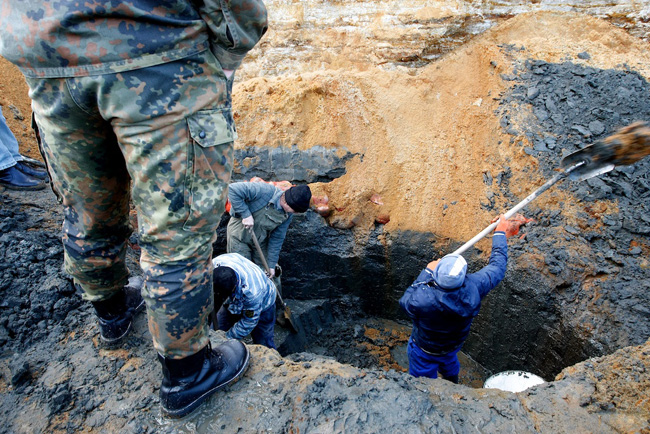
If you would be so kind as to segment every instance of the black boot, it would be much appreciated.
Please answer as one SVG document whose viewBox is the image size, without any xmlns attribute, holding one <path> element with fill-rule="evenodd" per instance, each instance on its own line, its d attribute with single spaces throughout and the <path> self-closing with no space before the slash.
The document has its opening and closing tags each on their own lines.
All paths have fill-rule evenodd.
<svg viewBox="0 0 650 434">
<path fill-rule="evenodd" d="M 194 355 L 181 359 L 171 359 L 158 355 L 163 371 L 163 379 L 160 389 L 160 400 L 163 413 L 168 416 L 177 418 L 185 416 L 195 409 L 215 392 L 239 380 L 248 367 L 250 355 L 248 348 L 241 342 L 237 340 L 230 340 L 213 350 L 210 344 Z"/>
<path fill-rule="evenodd" d="M 122 290 L 112 297 L 106 300 L 98 301 L 92 303 L 97 315 L 101 340 L 108 345 L 115 345 L 121 342 L 123 338 L 127 335 L 131 328 L 135 314 L 144 307 L 144 301 L 141 295 L 142 279 L 138 277 L 131 277 L 127 285 Z"/>
<path fill-rule="evenodd" d="M 18 162 L 17 164 L 6 169 L 0 170 L 0 185 L 12 190 L 41 190 L 46 187 L 46 183 L 42 180 L 33 177 L 24 173 L 18 169 Z"/>
</svg>

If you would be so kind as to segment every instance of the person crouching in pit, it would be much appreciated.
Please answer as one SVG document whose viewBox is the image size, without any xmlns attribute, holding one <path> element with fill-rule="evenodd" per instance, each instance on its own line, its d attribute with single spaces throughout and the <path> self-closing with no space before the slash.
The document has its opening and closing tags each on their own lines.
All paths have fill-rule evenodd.
<svg viewBox="0 0 650 434">
<path fill-rule="evenodd" d="M 457 355 L 468 336 L 473 319 L 478 315 L 482 299 L 501 282 L 505 274 L 507 262 L 507 249 L 506 230 L 509 224 L 501 214 L 492 239 L 492 251 L 488 265 L 475 273 L 466 275 L 467 263 L 461 255 L 447 255 L 440 259 L 429 263 L 401 298 L 399 303 L 413 321 L 413 329 L 407 348 L 410 375 L 437 378 L 438 371 L 447 380 L 458 383 L 460 367 Z"/>
<path fill-rule="evenodd" d="M 215 302 L 216 319 L 219 330 L 227 331 L 226 336 L 231 339 L 242 339 L 250 334 L 254 343 L 275 349 L 274 336 L 276 288 L 273 282 L 263 271 L 259 266 L 237 253 L 221 254 L 213 259 L 213 283 Z"/>
</svg>

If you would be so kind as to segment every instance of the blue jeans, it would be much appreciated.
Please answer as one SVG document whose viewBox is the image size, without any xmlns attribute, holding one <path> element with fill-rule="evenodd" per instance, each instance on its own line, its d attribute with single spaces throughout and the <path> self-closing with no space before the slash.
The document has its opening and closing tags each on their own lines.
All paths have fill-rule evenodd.
<svg viewBox="0 0 650 434">
<path fill-rule="evenodd" d="M 274 341 L 274 327 L 276 319 L 275 303 L 261 313 L 258 323 L 251 333 L 252 338 L 254 343 L 265 346 L 269 348 L 276 349 Z M 219 330 L 228 331 L 241 317 L 241 315 L 232 314 L 222 305 L 217 314 L 217 321 Z"/>
<path fill-rule="evenodd" d="M 456 383 L 458 382 L 458 376 L 460 369 L 460 364 L 458 360 L 457 354 L 460 349 L 456 350 L 444 355 L 436 356 L 426 353 L 413 342 L 411 337 L 408 343 L 407 352 L 409 363 L 409 373 L 415 377 L 423 376 L 430 378 L 436 378 L 439 371 L 443 378 Z"/>
<path fill-rule="evenodd" d="M 3 115 L 1 107 L 0 108 L 0 170 L 4 170 L 14 166 L 16 162 L 21 161 L 24 159 L 19 152 L 19 146 L 16 138 L 13 133 L 9 128 Z"/>
</svg>

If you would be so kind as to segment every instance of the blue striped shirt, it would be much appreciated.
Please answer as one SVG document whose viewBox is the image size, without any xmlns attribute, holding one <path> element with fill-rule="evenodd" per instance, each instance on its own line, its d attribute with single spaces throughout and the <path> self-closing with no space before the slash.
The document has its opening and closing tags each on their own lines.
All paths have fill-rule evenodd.
<svg viewBox="0 0 650 434">
<path fill-rule="evenodd" d="M 224 266 L 230 267 L 236 273 L 238 282 L 233 295 L 225 301 L 229 303 L 228 311 L 236 315 L 241 315 L 241 319 L 226 333 L 227 337 L 233 339 L 241 339 L 251 333 L 258 323 L 261 313 L 275 303 L 276 295 L 276 289 L 274 283 L 256 264 L 237 253 L 221 254 L 213 259 L 213 267 Z"/>
</svg>

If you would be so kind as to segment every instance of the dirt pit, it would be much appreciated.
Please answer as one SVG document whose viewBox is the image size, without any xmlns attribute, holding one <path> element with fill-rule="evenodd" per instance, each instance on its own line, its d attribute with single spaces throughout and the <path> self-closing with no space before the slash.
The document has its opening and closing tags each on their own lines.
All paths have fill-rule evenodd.
<svg viewBox="0 0 650 434">
<path fill-rule="evenodd" d="M 314 330 L 308 330 L 309 337 L 303 351 L 327 357 L 333 358 L 339 362 L 363 369 L 378 369 L 386 371 L 408 372 L 407 344 L 411 333 L 411 325 L 405 321 L 397 322 L 392 320 L 368 316 L 359 312 L 355 315 L 351 315 L 349 306 L 358 304 L 357 300 L 348 300 L 334 304 L 333 322 L 326 327 Z M 459 359 L 461 363 L 460 384 L 475 388 L 482 388 L 485 381 L 492 373 L 463 352 L 459 352 Z"/>
</svg>

